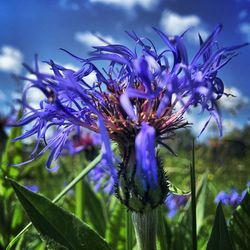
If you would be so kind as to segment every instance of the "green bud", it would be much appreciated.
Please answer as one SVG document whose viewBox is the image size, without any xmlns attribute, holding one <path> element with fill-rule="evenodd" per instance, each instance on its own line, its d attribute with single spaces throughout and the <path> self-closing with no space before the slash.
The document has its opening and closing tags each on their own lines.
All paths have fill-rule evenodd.
<svg viewBox="0 0 250 250">
<path fill-rule="evenodd" d="M 158 185 L 153 188 L 149 185 L 147 178 L 143 175 L 138 176 L 136 173 L 136 164 L 135 151 L 130 148 L 129 152 L 122 162 L 119 166 L 118 177 L 118 182 L 116 186 L 116 195 L 120 201 L 132 211 L 140 213 L 150 211 L 155 208 L 164 203 L 165 200 L 169 191 L 167 177 L 163 169 L 163 167 L 159 157 L 157 157 L 158 175 Z"/>
</svg>

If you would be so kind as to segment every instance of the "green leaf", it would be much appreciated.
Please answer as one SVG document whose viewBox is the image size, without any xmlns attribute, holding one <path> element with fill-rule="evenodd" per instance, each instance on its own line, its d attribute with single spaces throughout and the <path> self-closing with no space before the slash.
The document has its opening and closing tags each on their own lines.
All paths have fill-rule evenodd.
<svg viewBox="0 0 250 250">
<path fill-rule="evenodd" d="M 200 230 L 203 223 L 207 198 L 208 183 L 207 178 L 207 174 L 204 174 L 202 180 L 201 188 L 198 190 L 197 195 L 196 213 L 197 215 L 197 235 L 198 235 Z"/>
<path fill-rule="evenodd" d="M 131 211 L 127 210 L 126 213 L 126 250 L 132 250 L 133 246 L 133 228 L 131 215 Z"/>
<path fill-rule="evenodd" d="M 8 192 L 7 193 L 9 183 L 8 182 L 6 186 L 6 181 L 4 178 L 6 175 L 12 177 L 10 178 L 15 178 L 19 173 L 20 172 L 18 168 L 19 167 L 10 166 L 8 165 L 22 162 L 23 158 L 23 151 L 22 142 L 18 141 L 14 143 L 11 140 L 21 134 L 21 128 L 19 127 L 15 127 L 11 129 L 9 138 L 8 139 L 6 143 L 4 152 L 3 153 L 1 157 L 0 155 L 0 197 L 4 197 L 7 201 L 8 198 L 11 198 L 7 195 L 14 191 Z"/>
<path fill-rule="evenodd" d="M 106 210 L 105 210 L 103 202 L 100 197 L 99 198 L 90 186 L 86 181 L 83 181 L 83 186 L 85 202 L 84 203 L 87 214 L 90 221 L 94 227 L 101 236 L 105 236 L 105 232 L 107 223 L 107 217 Z"/>
<path fill-rule="evenodd" d="M 83 184 L 83 180 L 80 180 L 75 186 L 75 215 L 82 220 L 84 220 L 84 193 Z"/>
<path fill-rule="evenodd" d="M 126 210 L 125 206 L 123 206 L 120 202 L 116 200 L 114 205 L 112 209 L 111 216 L 106 233 L 106 237 L 105 237 L 113 249 L 120 250 L 124 250 L 124 248 L 126 240 L 126 229 L 125 231 L 126 223 L 125 216 Z"/>
<path fill-rule="evenodd" d="M 100 236 L 87 225 L 80 220 L 72 214 L 61 208 L 52 203 L 51 201 L 44 197 L 28 190 L 14 181 L 10 179 L 13 188 L 17 196 L 24 208 L 36 229 L 41 233 L 44 238 L 50 239 L 54 245 L 54 242 L 68 249 L 73 250 L 85 250 L 95 249 L 106 250 L 111 249 L 104 239 Z"/>
<path fill-rule="evenodd" d="M 241 203 L 236 209 L 233 214 L 229 222 L 229 231 L 230 235 L 235 247 L 235 249 L 250 249 L 250 188 L 248 188 L 247 192 Z"/>
<path fill-rule="evenodd" d="M 4 174 L 8 173 L 10 168 L 8 165 L 10 164 L 14 164 L 19 163 L 23 160 L 23 145 L 21 141 L 12 142 L 14 141 L 11 141 L 22 133 L 22 128 L 20 127 L 13 127 L 10 132 L 10 135 L 6 143 L 5 149 L 3 154 L 2 156 L 1 169 L 2 167 L 2 171 L 6 172 Z M 10 167 L 13 168 L 15 167 Z"/>
<path fill-rule="evenodd" d="M 191 191 L 191 202 L 192 220 L 192 242 L 193 250 L 197 250 L 197 226 L 196 207 L 196 183 L 195 164 L 195 141 L 193 138 L 192 153 L 192 162 L 190 166 L 190 173 Z"/>
<path fill-rule="evenodd" d="M 157 237 L 157 249 L 164 250 L 169 249 L 170 244 L 171 240 L 171 229 L 170 231 L 166 222 L 164 214 L 166 214 L 164 207 L 160 207 L 158 211 L 158 220 Z"/>
<path fill-rule="evenodd" d="M 182 190 L 174 185 L 174 184 L 169 181 L 168 180 L 169 190 L 170 192 L 175 195 L 190 195 L 191 193 L 190 191 L 186 191 Z"/>
<path fill-rule="evenodd" d="M 3 249 L 9 241 L 19 229 L 23 219 L 22 212 L 20 204 L 15 204 L 15 200 L 16 200 L 13 189 L 11 188 L 10 184 L 4 177 L 7 175 L 15 179 L 20 173 L 20 168 L 8 165 L 10 164 L 17 163 L 17 159 L 19 162 L 23 161 L 23 148 L 21 142 L 17 142 L 13 143 L 12 139 L 18 136 L 21 132 L 21 128 L 15 127 L 10 130 L 9 138 L 0 138 L 5 141 L 0 141 L 0 148 L 5 150 L 0 152 L 0 249 Z"/>
<path fill-rule="evenodd" d="M 100 154 L 83 169 L 67 186 L 54 198 L 52 202 L 54 203 L 58 202 L 61 198 L 65 196 L 69 190 L 70 190 L 80 181 L 97 165 L 100 161 L 102 156 Z M 8 245 L 6 249 L 6 250 L 10 250 L 23 234 L 29 230 L 32 225 L 31 221 L 30 223 L 25 226 L 11 241 Z M 112 150 L 116 150 L 117 148 L 116 144 L 113 144 L 112 146 Z M 1 191 L 1 184 L 0 186 L 0 193 Z M 0 184 L 1 182 L 1 177 L 0 179 Z"/>
<path fill-rule="evenodd" d="M 207 245 L 207 250 L 233 250 L 232 244 L 230 239 L 226 223 L 222 207 L 221 202 L 220 202 L 217 207 L 215 218 L 210 238 Z"/>
<path fill-rule="evenodd" d="M 183 209 L 181 211 L 178 218 L 178 224 L 173 227 L 172 228 L 171 246 L 170 249 L 178 250 L 180 249 L 184 250 L 188 250 L 193 249 L 191 237 L 192 237 L 192 231 L 190 230 L 190 226 L 192 222 L 192 216 L 191 199 L 189 199 L 187 203 Z M 205 189 L 204 187 L 206 183 L 207 179 L 207 174 L 205 173 L 198 179 L 196 187 L 196 198 L 197 202 L 196 207 L 196 213 L 197 219 L 198 221 L 201 217 L 203 212 L 202 211 L 200 215 L 199 213 L 199 209 L 201 208 L 201 204 L 198 204 L 204 199 L 200 197 Z M 201 249 L 199 246 L 201 236 L 198 239 L 198 244 L 197 248 L 200 250 Z M 207 238 L 205 244 L 207 245 Z M 199 224 L 199 220 L 197 224 L 198 226 Z M 169 233 L 167 233 L 167 236 L 169 236 Z"/>
</svg>

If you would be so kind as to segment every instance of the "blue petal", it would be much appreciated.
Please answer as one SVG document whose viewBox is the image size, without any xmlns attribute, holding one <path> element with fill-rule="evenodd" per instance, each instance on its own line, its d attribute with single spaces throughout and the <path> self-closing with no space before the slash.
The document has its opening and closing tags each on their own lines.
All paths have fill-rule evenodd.
<svg viewBox="0 0 250 250">
<path fill-rule="evenodd" d="M 120 98 L 120 102 L 123 108 L 131 119 L 135 121 L 137 120 L 137 117 L 135 113 L 132 105 L 129 99 L 129 95 L 127 91 L 121 95 Z"/>
<path fill-rule="evenodd" d="M 158 177 L 157 164 L 155 153 L 155 130 L 151 125 L 150 127 L 147 123 L 143 122 L 142 125 L 141 130 L 136 137 L 135 143 L 136 151 L 136 159 L 137 165 L 136 174 L 142 178 L 142 176 L 146 176 L 146 180 L 148 185 L 153 188 L 156 188 L 157 186 Z"/>
<path fill-rule="evenodd" d="M 211 48 L 211 44 L 213 43 L 215 39 L 218 35 L 219 33 L 222 29 L 222 25 L 220 24 L 218 25 L 217 25 L 214 31 L 206 40 L 201 46 L 200 50 L 197 53 L 193 59 L 191 63 L 191 64 L 195 64 L 199 58 L 207 52 Z"/>
</svg>

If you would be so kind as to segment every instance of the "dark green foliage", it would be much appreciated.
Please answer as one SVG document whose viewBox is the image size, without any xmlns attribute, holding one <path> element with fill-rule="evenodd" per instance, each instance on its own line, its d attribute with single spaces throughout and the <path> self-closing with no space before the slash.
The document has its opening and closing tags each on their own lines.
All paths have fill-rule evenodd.
<svg viewBox="0 0 250 250">
<path fill-rule="evenodd" d="M 249 133 L 250 127 L 246 127 L 242 132 L 236 131 L 221 140 L 214 139 L 209 141 L 209 144 L 196 144 L 196 169 L 197 230 L 198 250 L 205 250 L 213 226 L 215 206 L 214 200 L 219 191 L 223 190 L 227 192 L 234 186 L 240 192 L 245 189 L 246 183 L 249 179 L 250 147 Z M 78 155 L 61 157 L 61 168 L 55 173 L 49 173 L 45 167 L 46 155 L 27 165 L 20 167 L 11 167 L 7 164 L 16 163 L 29 159 L 29 153 L 34 145 L 26 145 L 19 142 L 14 143 L 9 140 L 6 144 L 1 163 L 0 180 L 0 250 L 4 250 L 13 237 L 23 229 L 29 222 L 23 211 L 21 204 L 17 200 L 10 183 L 3 178 L 7 175 L 24 185 L 38 185 L 41 191 L 46 197 L 53 198 L 88 165 L 84 152 Z M 128 233 L 126 229 L 126 210 L 116 198 L 105 195 L 101 190 L 94 192 L 91 184 L 86 187 L 83 186 L 82 219 L 109 241 L 113 249 L 124 250 L 126 246 L 126 240 Z M 159 224 L 158 235 L 158 247 L 162 250 L 192 250 L 192 231 L 190 199 L 186 206 L 181 208 L 174 218 L 168 219 L 166 206 L 162 205 L 162 219 Z M 179 156 L 175 158 L 163 150 L 161 156 L 164 163 L 164 169 L 167 173 L 170 181 L 178 186 L 179 188 L 170 183 L 169 188 L 171 192 L 179 194 L 187 194 L 190 189 L 189 164 L 190 164 L 191 138 L 189 134 L 178 135 L 177 146 L 172 146 Z M 250 201 L 248 193 L 241 205 L 234 210 L 228 206 L 223 206 L 226 222 L 230 217 L 228 229 L 235 250 L 249 250 L 250 235 L 249 231 L 250 219 Z M 60 249 L 54 241 L 48 240 L 46 246 L 41 241 L 39 236 L 33 227 L 21 237 L 12 249 L 21 250 L 25 249 L 32 250 L 43 250 L 53 248 Z M 74 213 L 78 201 L 74 186 L 60 202 L 60 206 Z M 13 128 L 9 137 L 12 138 L 20 134 L 20 128 Z M 135 250 L 135 240 L 133 236 L 131 244 Z"/>
<path fill-rule="evenodd" d="M 52 246 L 58 246 L 63 247 L 67 249 L 74 250 L 79 250 L 83 249 L 90 250 L 94 250 L 98 249 L 102 250 L 111 249 L 105 241 L 105 240 L 94 231 L 86 224 L 73 215 L 61 208 L 52 203 L 51 201 L 44 197 L 40 195 L 34 193 L 26 189 L 12 180 L 10 180 L 11 184 L 14 189 L 17 196 L 32 222 L 36 228 L 49 243 Z M 58 247 L 54 248 L 58 250 Z"/>
<path fill-rule="evenodd" d="M 204 222 L 204 220 L 206 204 L 208 196 L 207 197 L 208 189 L 208 185 L 207 174 L 204 174 L 202 177 L 201 184 L 198 190 L 197 195 L 196 213 L 197 221 L 197 234 L 199 234 L 201 228 Z"/>
<path fill-rule="evenodd" d="M 250 249 L 250 188 L 248 188 L 248 190 L 243 200 L 239 206 L 236 209 L 233 214 L 233 215 L 229 221 L 229 229 L 230 235 L 232 239 L 236 250 L 246 250 Z"/>
<path fill-rule="evenodd" d="M 168 250 L 171 242 L 171 230 L 168 226 L 165 215 L 166 211 L 162 205 L 158 211 L 158 221 L 157 238 L 157 247 L 161 250 Z"/>
<path fill-rule="evenodd" d="M 221 203 L 219 203 L 217 207 L 214 223 L 212 230 L 207 246 L 207 250 L 233 250 L 232 244 L 229 235 L 225 219 Z"/>
<path fill-rule="evenodd" d="M 177 195 L 188 195 L 192 193 L 190 191 L 186 191 L 182 190 L 169 181 L 168 180 L 169 187 L 168 185 L 170 193 Z"/>
<path fill-rule="evenodd" d="M 18 167 L 10 166 L 9 164 L 17 163 L 23 160 L 23 154 L 22 143 L 18 142 L 14 143 L 10 140 L 20 134 L 21 130 L 19 127 L 12 129 L 8 139 L 5 144 L 5 151 L 0 152 L 0 249 L 5 249 L 5 248 L 13 236 L 17 234 L 19 230 L 21 230 L 25 221 L 23 214 L 21 210 L 21 205 L 16 203 L 16 199 L 13 190 L 10 185 L 8 181 L 6 181 L 4 177 L 7 175 L 13 178 L 15 178 L 20 175 Z M 0 140 L 7 139 L 0 137 Z M 1 145 L 1 150 L 2 150 L 4 145 Z"/>
<path fill-rule="evenodd" d="M 107 211 L 106 211 L 102 197 L 98 197 L 96 193 L 94 192 L 92 188 L 88 182 L 84 181 L 83 186 L 84 198 L 84 204 L 86 215 L 86 216 L 91 223 L 99 234 L 104 237 L 107 225 Z"/>
<path fill-rule="evenodd" d="M 113 202 L 112 206 L 110 210 L 111 212 L 110 216 L 111 215 L 106 233 L 106 237 L 105 237 L 113 249 L 118 250 L 124 250 L 126 245 L 126 228 L 125 230 L 126 223 L 125 218 L 126 208 L 117 200 L 113 200 Z"/>
</svg>

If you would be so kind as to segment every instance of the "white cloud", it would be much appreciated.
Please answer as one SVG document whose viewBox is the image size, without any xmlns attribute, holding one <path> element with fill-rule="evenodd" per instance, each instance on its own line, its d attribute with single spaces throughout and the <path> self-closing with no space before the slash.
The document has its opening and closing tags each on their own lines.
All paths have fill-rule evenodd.
<svg viewBox="0 0 250 250">
<path fill-rule="evenodd" d="M 27 93 L 27 98 L 28 102 L 31 106 L 35 108 L 39 108 L 40 106 L 40 101 L 45 99 L 46 97 L 43 93 L 42 91 L 37 88 L 30 88 Z M 46 64 L 48 63 L 43 63 L 39 61 L 38 63 L 39 71 L 42 73 L 53 74 L 53 72 L 51 69 L 50 65 Z M 68 64 L 59 64 L 68 69 L 70 69 L 76 71 L 79 69 L 74 65 L 70 63 L 66 63 Z M 25 76 L 30 79 L 34 79 L 36 78 L 35 75 L 29 73 Z M 26 88 L 29 84 L 28 80 L 26 83 L 25 81 L 25 86 Z"/>
<path fill-rule="evenodd" d="M 67 69 L 73 70 L 76 71 L 80 69 L 74 65 L 70 63 L 66 63 L 66 64 L 61 65 Z"/>
<path fill-rule="evenodd" d="M 53 74 L 53 72 L 50 65 L 46 63 L 40 61 L 38 62 L 39 72 L 49 74 Z M 79 68 L 74 65 L 75 64 L 70 63 L 60 64 L 60 63 L 58 64 L 67 69 L 68 69 L 72 70 L 77 71 Z M 29 73 L 25 76 L 31 79 L 35 79 L 35 75 Z"/>
<path fill-rule="evenodd" d="M 41 61 L 38 62 L 39 72 L 43 73 L 52 74 L 53 72 L 51 69 L 50 65 L 46 64 L 48 63 L 39 62 Z"/>
<path fill-rule="evenodd" d="M 4 46 L 1 48 L 0 57 L 0 70 L 5 72 L 20 73 L 21 69 L 22 69 L 23 55 L 19 50 L 10 46 Z"/>
<path fill-rule="evenodd" d="M 196 15 L 190 15 L 182 16 L 174 12 L 169 10 L 165 10 L 162 14 L 160 24 L 163 30 L 166 34 L 170 36 L 179 35 L 181 34 L 188 29 L 191 28 L 187 33 L 187 38 L 188 36 L 189 40 L 198 42 L 198 34 L 199 32 L 204 39 L 208 36 L 208 32 L 206 30 L 203 26 L 201 19 Z"/>
<path fill-rule="evenodd" d="M 244 22 L 240 24 L 239 27 L 239 31 L 245 36 L 248 41 L 250 41 L 250 22 Z"/>
<path fill-rule="evenodd" d="M 28 102 L 32 107 L 37 109 L 38 108 L 40 107 L 40 101 L 45 99 L 46 97 L 43 93 L 43 92 L 36 88 L 30 88 L 28 92 L 27 93 L 27 98 Z"/>
<path fill-rule="evenodd" d="M 12 91 L 10 95 L 11 99 L 16 100 L 20 100 L 22 97 L 22 93 L 20 91 L 16 92 L 18 91 L 13 91 L 13 93 Z"/>
<path fill-rule="evenodd" d="M 223 134 L 225 135 L 231 133 L 233 130 L 238 129 L 242 129 L 243 126 L 234 119 L 222 119 Z"/>
<path fill-rule="evenodd" d="M 242 124 L 238 123 L 235 119 L 230 119 L 222 118 L 222 128 L 223 136 L 224 136 L 230 133 L 235 129 L 240 129 L 242 128 Z M 204 131 L 204 134 L 208 133 L 207 134 L 208 137 L 219 136 L 218 128 L 217 125 L 216 121 L 212 118 L 206 129 L 206 131 Z M 207 120 L 203 119 L 205 120 L 198 121 L 198 127 L 202 129 Z M 206 136 L 204 135 L 203 135 L 201 136 Z"/>
<path fill-rule="evenodd" d="M 42 91 L 37 88 L 32 88 L 34 87 L 30 88 L 29 89 L 27 92 L 27 96 L 26 94 L 27 100 L 28 102 L 31 107 L 38 109 L 40 106 L 40 101 L 45 99 L 46 97 L 43 93 Z M 43 73 L 51 73 L 51 70 L 50 70 L 48 65 L 44 63 L 40 63 L 39 61 L 39 71 Z M 31 74 L 32 73 L 27 73 L 26 76 L 27 78 L 32 79 L 36 79 L 35 75 Z M 30 85 L 29 81 L 25 81 L 24 89 L 25 89 Z"/>
<path fill-rule="evenodd" d="M 167 10 L 165 10 L 162 15 L 161 22 L 161 24 L 167 34 L 171 36 L 175 35 L 180 34 L 189 28 L 192 27 L 199 25 L 201 21 L 199 17 L 195 15 L 182 16 L 174 12 Z"/>
<path fill-rule="evenodd" d="M 192 123 L 191 129 L 194 135 L 198 137 L 197 139 L 201 142 L 207 141 L 208 138 L 215 137 L 219 136 L 219 132 L 217 124 L 214 118 L 213 117 L 211 118 L 209 123 L 203 133 L 200 136 L 200 133 L 204 127 L 209 118 L 209 114 L 207 113 L 202 114 L 200 113 L 192 112 L 190 113 L 185 113 L 185 118 L 188 122 Z M 223 118 L 222 116 L 222 130 L 223 136 L 227 135 L 235 129 L 241 129 L 243 128 L 244 124 L 240 123 L 235 119 L 227 118 Z"/>
<path fill-rule="evenodd" d="M 219 103 L 220 107 L 229 112 L 233 113 L 237 112 L 237 110 L 245 106 L 249 103 L 249 98 L 243 95 L 237 88 L 233 87 L 230 88 L 226 87 L 224 91 L 225 93 L 233 95 L 234 96 L 228 96 L 228 97 L 224 95 L 220 98 Z"/>
<path fill-rule="evenodd" d="M 97 80 L 96 74 L 93 70 L 90 74 L 84 77 L 83 78 L 83 79 L 87 84 L 91 86 L 98 81 Z"/>
<path fill-rule="evenodd" d="M 79 42 L 88 46 L 99 46 L 104 45 L 106 44 L 97 37 L 99 37 L 103 39 L 109 43 L 112 44 L 118 43 L 118 42 L 114 40 L 115 39 L 110 36 L 105 36 L 99 33 L 94 34 L 89 31 L 85 31 L 87 32 L 76 32 L 75 35 L 75 40 Z"/>
<path fill-rule="evenodd" d="M 135 6 L 139 6 L 147 10 L 151 10 L 152 9 L 156 6 L 159 1 L 160 0 L 90 0 L 91 3 L 101 3 L 109 5 L 112 5 L 126 9 L 131 9 L 135 7 Z"/>
<path fill-rule="evenodd" d="M 93 70 L 90 74 L 82 78 L 87 84 L 91 86 L 98 81 L 97 80 L 96 74 Z M 76 71 L 80 69 L 75 66 L 75 65 L 68 63 L 67 64 L 63 64 L 62 66 L 68 69 L 69 69 Z"/>
</svg>

